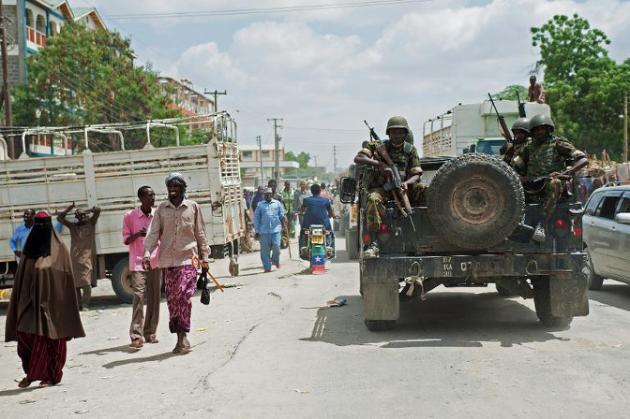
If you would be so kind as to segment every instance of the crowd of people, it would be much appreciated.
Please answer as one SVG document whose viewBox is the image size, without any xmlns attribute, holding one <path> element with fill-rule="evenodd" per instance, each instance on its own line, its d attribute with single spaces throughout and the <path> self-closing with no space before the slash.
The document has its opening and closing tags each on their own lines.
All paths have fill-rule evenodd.
<svg viewBox="0 0 630 419">
<path fill-rule="evenodd" d="M 248 212 L 251 211 L 251 222 L 256 239 L 260 244 L 260 254 L 264 272 L 270 272 L 273 266 L 280 269 L 280 256 L 281 248 L 288 246 L 289 238 L 295 238 L 298 223 L 300 227 L 300 235 L 299 239 L 300 247 L 304 242 L 304 232 L 310 225 L 321 224 L 333 234 L 330 219 L 336 217 L 332 207 L 333 194 L 325 183 L 308 183 L 304 180 L 298 181 L 298 188 L 292 189 L 290 181 L 285 181 L 283 189 L 278 193 L 277 183 L 274 179 L 270 179 L 265 187 L 261 185 L 253 191 L 244 190 L 244 198 Z"/>
<path fill-rule="evenodd" d="M 56 385 L 61 381 L 66 358 L 66 345 L 68 340 L 85 336 L 79 311 L 88 308 L 92 287 L 96 285 L 94 269 L 96 225 L 101 211 L 97 206 L 88 210 L 77 208 L 73 203 L 57 215 L 57 226 L 53 227 L 52 216 L 48 212 L 29 210 L 24 211 L 24 225 L 17 229 L 10 242 L 18 263 L 6 323 L 5 341 L 17 341 L 17 351 L 26 375 L 17 385 L 23 389 L 35 381 L 40 381 L 40 386 Z M 168 192 L 167 200 L 154 209 L 155 193 L 147 184 L 136 191 L 141 205 L 126 213 L 122 220 L 122 242 L 129 247 L 129 268 L 134 295 L 129 333 L 131 350 L 138 350 L 146 343 L 159 343 L 156 334 L 159 318 L 161 280 L 163 276 L 169 316 L 169 330 L 178 336 L 173 354 L 186 354 L 192 350 L 186 334 L 190 331 L 192 298 L 197 282 L 197 268 L 207 273 L 209 260 L 209 250 L 203 217 L 199 204 L 186 198 L 187 181 L 181 173 L 172 173 L 164 179 Z M 65 225 L 71 236 L 70 250 L 66 247 L 59 234 Z M 66 217 L 74 209 L 75 222 Z M 144 311 L 145 293 L 147 302 L 146 317 Z"/>
</svg>

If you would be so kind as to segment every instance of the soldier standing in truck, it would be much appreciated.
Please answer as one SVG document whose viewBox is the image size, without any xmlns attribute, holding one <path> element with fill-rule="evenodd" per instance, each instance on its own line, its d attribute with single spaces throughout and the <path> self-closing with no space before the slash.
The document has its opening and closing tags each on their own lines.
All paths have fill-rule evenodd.
<svg viewBox="0 0 630 419">
<path fill-rule="evenodd" d="M 524 117 L 516 120 L 512 126 L 511 130 L 514 138 L 513 142 L 508 142 L 506 145 L 506 149 L 500 158 L 515 169 L 521 176 L 526 173 L 519 173 L 519 169 L 514 164 L 513 160 L 516 156 L 521 154 L 523 150 L 529 142 L 530 130 L 530 123 L 529 119 Z"/>
<path fill-rule="evenodd" d="M 355 164 L 367 166 L 363 178 L 362 190 L 367 191 L 366 216 L 366 228 L 371 237 L 371 244 L 364 250 L 364 258 L 377 257 L 379 252 L 377 244 L 376 236 L 382 223 L 385 212 L 384 202 L 391 198 L 391 193 L 386 192 L 384 188 L 387 172 L 391 170 L 378 154 L 377 149 L 380 143 L 375 141 L 367 143 L 365 147 L 360 150 L 354 160 Z M 405 141 L 410 130 L 407 120 L 401 116 L 395 116 L 388 119 L 386 133 L 390 138 L 382 142 L 385 146 L 393 162 L 398 169 L 402 182 L 401 189 L 408 194 L 410 202 L 417 204 L 422 200 L 423 193 L 426 187 L 420 183 L 422 171 L 418 154 L 414 145 Z"/>
<path fill-rule="evenodd" d="M 541 83 L 537 81 L 535 74 L 530 77 L 530 85 L 528 89 L 528 101 L 530 102 L 545 103 L 545 92 L 543 87 Z"/>
<path fill-rule="evenodd" d="M 541 242 L 545 240 L 544 226 L 548 224 L 566 187 L 566 182 L 563 178 L 576 172 L 586 166 L 588 162 L 586 155 L 565 138 L 554 135 L 555 125 L 552 119 L 546 115 L 535 115 L 530 122 L 530 128 L 532 136 L 532 140 L 515 159 L 515 163 L 520 169 L 525 171 L 526 176 L 522 178 L 526 191 L 531 195 L 537 195 L 542 198 L 545 217 L 544 223 L 538 223 L 533 239 Z M 567 162 L 571 165 L 567 171 Z"/>
</svg>

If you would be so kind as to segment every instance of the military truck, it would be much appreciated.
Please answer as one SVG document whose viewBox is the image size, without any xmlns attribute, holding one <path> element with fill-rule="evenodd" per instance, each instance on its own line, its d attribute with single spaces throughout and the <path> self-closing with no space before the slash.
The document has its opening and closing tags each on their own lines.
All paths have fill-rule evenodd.
<svg viewBox="0 0 630 419">
<path fill-rule="evenodd" d="M 471 153 L 459 157 L 423 158 L 421 162 L 427 178 L 431 178 L 423 205 L 414 208 L 411 216 L 403 218 L 393 202 L 387 202 L 385 214 L 378 236 L 379 257 L 367 258 L 362 245 L 359 253 L 360 273 L 360 292 L 363 297 L 365 326 L 372 331 L 393 328 L 399 316 L 400 301 L 424 296 L 439 285 L 447 287 L 477 287 L 495 283 L 500 294 L 533 298 L 538 318 L 543 325 L 555 328 L 568 327 L 574 316 L 588 315 L 587 284 L 585 273 L 585 255 L 582 250 L 580 214 L 583 205 L 576 200 L 577 194 L 569 190 L 564 193 L 557 210 L 546 226 L 546 237 L 543 243 L 533 241 L 534 226 L 543 221 L 542 203 L 525 192 L 518 176 L 507 164 L 490 155 Z M 361 186 L 356 179 L 349 177 L 341 180 L 341 202 L 353 202 Z M 359 206 L 359 234 L 366 246 L 371 240 L 370 234 L 364 234 L 365 200 L 360 197 L 357 201 Z"/>
</svg>

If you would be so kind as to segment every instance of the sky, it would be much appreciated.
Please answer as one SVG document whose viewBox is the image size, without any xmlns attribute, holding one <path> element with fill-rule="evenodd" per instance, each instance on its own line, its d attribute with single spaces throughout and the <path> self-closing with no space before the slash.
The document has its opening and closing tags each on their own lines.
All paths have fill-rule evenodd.
<svg viewBox="0 0 630 419">
<path fill-rule="evenodd" d="M 579 14 L 608 35 L 612 42 L 609 48 L 611 57 L 620 61 L 630 57 L 630 0 L 415 0 L 403 4 L 348 8 L 330 8 L 316 11 L 217 16 L 204 16 L 202 12 L 290 6 L 361 3 L 367 0 L 133 0 L 69 0 L 72 6 L 96 6 L 109 27 L 131 38 L 139 63 L 148 64 L 161 75 L 192 80 L 196 90 L 226 90 L 228 95 L 219 97 L 219 107 L 234 115 L 239 125 L 239 142 L 252 145 L 260 134 L 264 143 L 273 143 L 273 125 L 267 118 L 283 118 L 280 134 L 286 150 L 308 152 L 317 158 L 317 164 L 333 168 L 333 145 L 336 149 L 338 168 L 347 167 L 368 135 L 363 120 L 367 119 L 382 136 L 389 116 L 402 115 L 407 118 L 417 139 L 422 138 L 422 122 L 461 103 L 479 103 L 491 92 L 497 92 L 511 84 L 526 84 L 538 58 L 538 50 L 531 45 L 530 27 L 539 26 L 556 14 Z M 158 12 L 187 12 L 188 16 L 179 18 L 146 16 Z M 142 14 L 143 19 L 128 16 Z"/>
</svg>

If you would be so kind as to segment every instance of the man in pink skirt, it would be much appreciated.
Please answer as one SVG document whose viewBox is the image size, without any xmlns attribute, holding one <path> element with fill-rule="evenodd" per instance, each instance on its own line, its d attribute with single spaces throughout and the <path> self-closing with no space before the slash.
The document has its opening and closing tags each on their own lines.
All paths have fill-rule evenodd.
<svg viewBox="0 0 630 419">
<path fill-rule="evenodd" d="M 204 272 L 208 270 L 208 247 L 201 207 L 195 202 L 185 198 L 187 183 L 183 175 L 179 173 L 171 173 L 165 180 L 168 192 L 168 200 L 158 206 L 144 242 L 144 252 L 143 265 L 146 271 L 151 269 L 150 255 L 159 242 L 158 265 L 163 269 L 167 302 L 169 313 L 169 330 L 177 335 L 177 342 L 173 354 L 186 354 L 192 350 L 186 335 L 190 330 L 192 298 L 196 288 L 197 272 L 192 260 L 198 259 Z"/>
</svg>

